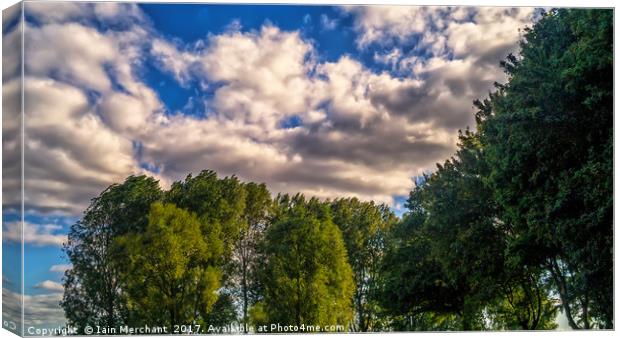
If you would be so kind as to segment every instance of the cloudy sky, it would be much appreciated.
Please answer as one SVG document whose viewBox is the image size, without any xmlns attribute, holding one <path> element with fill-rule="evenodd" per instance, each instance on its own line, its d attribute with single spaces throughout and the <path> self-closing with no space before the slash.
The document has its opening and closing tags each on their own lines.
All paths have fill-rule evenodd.
<svg viewBox="0 0 620 338">
<path fill-rule="evenodd" d="M 60 251 L 68 226 L 80 217 L 89 200 L 111 184 L 133 173 L 156 176 L 164 188 L 191 173 L 210 168 L 222 175 L 236 175 L 243 180 L 266 182 L 272 192 L 299 192 L 324 198 L 347 196 L 387 203 L 398 213 L 413 184 L 412 178 L 434 169 L 435 163 L 446 159 L 455 150 L 457 130 L 473 124 L 472 100 L 485 97 L 495 81 L 506 80 L 497 64 L 508 54 L 516 51 L 520 30 L 534 21 L 536 12 L 533 8 L 362 7 L 310 6 L 82 3 L 29 3 L 25 6 L 25 151 L 26 249 L 25 302 L 46 315 L 32 324 L 45 325 L 62 321 L 62 313 L 56 305 L 61 296 L 60 277 L 68 266 Z M 12 47 L 21 39 L 19 22 L 7 11 L 3 12 L 3 96 L 19 97 L 19 49 Z M 19 147 L 10 140 L 17 127 L 10 114 L 19 110 L 17 104 L 4 100 L 4 186 L 19 187 L 12 173 L 19 173 Z M 19 195 L 4 192 L 4 251 L 17 250 L 20 236 L 15 209 L 19 204 Z M 16 280 L 18 273 L 5 270 L 5 277 Z M 18 291 L 9 284 L 4 294 Z"/>
</svg>

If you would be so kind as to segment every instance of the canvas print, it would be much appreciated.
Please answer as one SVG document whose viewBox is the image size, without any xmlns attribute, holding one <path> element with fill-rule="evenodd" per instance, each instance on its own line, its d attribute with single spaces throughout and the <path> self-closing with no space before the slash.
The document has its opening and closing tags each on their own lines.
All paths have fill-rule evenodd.
<svg viewBox="0 0 620 338">
<path fill-rule="evenodd" d="M 73 335 L 322 333 L 614 329 L 613 249 L 613 8 L 462 7 L 394 5 L 235 4 L 26 1 L 2 10 L 2 170 L 3 329 L 25 336 Z"/>
</svg>

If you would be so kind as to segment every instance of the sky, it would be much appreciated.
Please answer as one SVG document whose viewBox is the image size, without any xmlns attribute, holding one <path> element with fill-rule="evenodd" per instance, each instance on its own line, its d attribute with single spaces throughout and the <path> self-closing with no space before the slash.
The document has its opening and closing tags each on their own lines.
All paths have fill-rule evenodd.
<svg viewBox="0 0 620 338">
<path fill-rule="evenodd" d="M 62 296 L 61 277 L 70 266 L 61 251 L 69 226 L 79 218 L 91 199 L 112 183 L 119 183 L 130 174 L 147 174 L 157 178 L 164 189 L 189 174 L 212 168 L 221 176 L 236 175 L 244 181 L 265 182 L 272 192 L 301 193 L 322 198 L 346 196 L 388 204 L 399 215 L 416 177 L 429 172 L 455 152 L 457 131 L 473 125 L 473 100 L 485 97 L 496 82 L 507 81 L 498 63 L 510 53 L 517 52 L 520 33 L 535 20 L 537 11 L 531 8 L 472 7 L 236 5 L 26 2 L 25 8 L 24 53 L 25 127 L 25 281 L 26 325 L 51 326 L 64 322 L 58 302 Z M 3 97 L 18 98 L 20 87 L 19 49 L 14 47 L 22 39 L 15 10 L 3 12 Z M 16 297 L 19 274 L 6 253 L 19 251 L 18 194 L 5 193 L 3 202 L 4 260 L 4 297 Z M 19 146 L 9 138 L 16 136 L 18 100 L 5 100 L 3 104 L 4 184 L 8 190 L 19 186 Z"/>
</svg>

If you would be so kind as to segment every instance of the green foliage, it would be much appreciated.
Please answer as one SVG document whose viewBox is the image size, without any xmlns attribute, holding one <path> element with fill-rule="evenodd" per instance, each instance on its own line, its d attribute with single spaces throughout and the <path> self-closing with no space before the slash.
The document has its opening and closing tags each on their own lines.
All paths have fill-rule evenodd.
<svg viewBox="0 0 620 338">
<path fill-rule="evenodd" d="M 240 235 L 244 224 L 243 217 L 245 206 L 246 193 L 241 182 L 234 176 L 220 179 L 214 171 L 206 170 L 194 177 L 189 174 L 184 181 L 174 183 L 166 196 L 166 201 L 174 204 L 181 208 L 194 212 L 199 218 L 203 226 L 214 229 L 202 229 L 207 232 L 222 232 L 218 235 L 223 240 L 224 250 L 222 258 L 222 265 L 230 260 L 234 246 Z"/>
<path fill-rule="evenodd" d="M 162 195 L 158 182 L 152 178 L 144 176 L 130 176 L 121 184 L 112 185 L 93 200 L 80 221 L 72 225 L 64 251 L 74 267 L 66 272 L 64 280 L 65 293 L 61 303 L 69 324 L 82 328 L 86 325 L 97 325 L 114 327 L 126 323 L 127 313 L 126 301 L 122 297 L 119 266 L 114 262 L 123 260 L 125 254 L 112 249 L 112 243 L 115 237 L 134 231 L 143 231 L 148 223 L 147 216 L 151 203 L 161 199 Z"/>
<path fill-rule="evenodd" d="M 476 137 L 470 133 L 461 134 L 460 149 L 455 158 L 438 167 L 437 172 L 430 176 L 421 191 L 421 205 L 428 214 L 424 227 L 427 234 L 432 239 L 431 252 L 438 260 L 450 284 L 455 285 L 463 294 L 463 302 L 457 313 L 463 316 L 463 329 L 469 329 L 472 325 L 466 321 L 475 319 L 475 314 L 480 312 L 487 300 L 495 296 L 498 291 L 495 279 L 501 275 L 504 263 L 503 252 L 504 243 L 501 232 L 494 223 L 495 206 L 490 197 L 491 193 L 484 185 L 480 178 L 484 173 L 485 168 L 480 158 L 480 149 L 476 145 Z"/>
<path fill-rule="evenodd" d="M 288 196 L 279 197 L 276 202 L 279 209 L 277 216 L 267 231 L 263 245 L 265 262 L 262 273 L 263 283 L 263 298 L 260 304 L 261 309 L 253 312 L 264 312 L 269 322 L 287 325 L 347 325 L 352 318 L 352 298 L 355 287 L 351 268 L 347 260 L 347 255 L 341 232 L 331 219 L 329 205 L 314 198 L 307 201 L 302 195 L 297 195 L 292 198 Z"/>
<path fill-rule="evenodd" d="M 381 264 L 386 248 L 386 234 L 396 221 L 396 217 L 386 205 L 376 205 L 372 202 L 362 202 L 355 198 L 345 199 L 336 199 L 331 204 L 331 212 L 334 222 L 342 232 L 348 255 L 349 263 L 353 270 L 356 287 L 354 296 L 355 318 L 352 326 L 352 330 L 363 332 L 377 330 L 381 330 L 384 325 L 380 314 L 382 310 L 377 301 L 377 293 L 380 287 L 379 282 L 379 276 Z"/>
<path fill-rule="evenodd" d="M 609 10 L 573 10 L 563 9 L 549 12 L 531 29 L 526 30 L 519 58 L 510 56 L 503 66 L 510 80 L 483 102 L 478 102 L 478 126 L 491 170 L 488 182 L 502 211 L 501 218 L 512 225 L 515 235 L 515 245 L 524 263 L 545 267 L 552 276 L 570 324 L 573 328 L 609 327 L 613 326 L 612 242 L 613 168 L 613 80 L 613 12 Z"/>
<path fill-rule="evenodd" d="M 431 328 L 435 325 L 454 325 L 457 319 L 460 323 L 460 329 L 465 330 L 493 328 L 498 329 L 537 329 L 553 327 L 556 309 L 538 269 L 527 268 L 507 255 L 508 245 L 512 239 L 511 227 L 498 218 L 498 208 L 493 199 L 493 193 L 484 182 L 489 170 L 486 164 L 478 134 L 467 131 L 459 135 L 459 149 L 454 157 L 438 167 L 436 172 L 426 177 L 411 194 L 407 205 L 411 210 L 393 236 L 403 239 L 393 242 L 394 247 L 385 260 L 384 302 L 394 315 L 406 315 L 399 325 L 416 325 L 411 329 Z M 437 318 L 451 319 L 446 322 L 435 322 Z M 432 320 L 423 324 L 420 320 Z"/>
<path fill-rule="evenodd" d="M 237 316 L 235 304 L 235 300 L 233 295 L 224 292 L 219 295 L 210 312 L 203 313 L 203 319 L 202 323 L 207 327 L 212 325 L 216 327 L 223 327 L 237 321 Z"/>
<path fill-rule="evenodd" d="M 217 299 L 216 292 L 220 285 L 220 273 L 215 265 L 223 251 L 219 239 L 202 236 L 200 222 L 196 216 L 171 204 L 162 204 L 157 202 L 152 205 L 148 218 L 148 226 L 143 232 L 127 234 L 116 239 L 116 244 L 127 256 L 124 262 L 126 269 L 122 276 L 128 301 L 129 316 L 132 324 L 156 326 L 166 323 L 170 328 L 176 325 L 191 324 L 199 321 L 201 315 L 208 314 Z"/>
<path fill-rule="evenodd" d="M 392 318 L 392 326 L 404 330 L 433 330 L 442 328 L 441 323 L 431 320 L 435 317 L 450 317 L 459 312 L 463 303 L 464 290 L 460 290 L 456 284 L 451 283 L 444 272 L 438 259 L 432 253 L 432 240 L 428 238 L 422 228 L 426 219 L 426 214 L 420 209 L 413 207 L 420 201 L 411 197 L 409 203 L 411 212 L 405 215 L 404 219 L 390 234 L 391 243 L 383 263 L 381 278 L 383 287 L 379 299 L 382 305 Z M 412 191 L 412 196 L 419 194 L 419 189 Z"/>
<path fill-rule="evenodd" d="M 530 275 L 521 279 L 513 279 L 502 288 L 505 293 L 502 298 L 497 298 L 496 303 L 488 305 L 486 309 L 486 315 L 489 319 L 491 329 L 496 330 L 510 330 L 527 329 L 550 330 L 557 328 L 555 321 L 558 308 L 555 300 L 548 297 L 550 290 L 538 281 L 533 279 Z"/>
<path fill-rule="evenodd" d="M 270 213 L 273 207 L 271 196 L 265 184 L 258 184 L 251 182 L 244 185 L 244 189 L 246 193 L 245 207 L 243 217 L 243 223 L 241 233 L 235 246 L 233 261 L 234 261 L 234 274 L 237 293 L 241 299 L 242 305 L 242 322 L 244 325 L 244 330 L 249 321 L 249 317 L 248 310 L 251 304 L 255 303 L 259 297 L 260 288 L 259 271 L 259 267 L 263 259 L 259 254 L 259 246 L 269 222 Z"/>
</svg>

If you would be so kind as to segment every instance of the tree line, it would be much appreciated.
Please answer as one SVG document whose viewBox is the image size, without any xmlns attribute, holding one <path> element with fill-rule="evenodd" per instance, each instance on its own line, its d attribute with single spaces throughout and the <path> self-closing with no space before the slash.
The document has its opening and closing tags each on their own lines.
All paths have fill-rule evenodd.
<svg viewBox="0 0 620 338">
<path fill-rule="evenodd" d="M 81 219 L 72 226 L 64 251 L 74 267 L 65 273 L 62 305 L 69 325 L 123 326 L 197 324 L 222 326 L 232 323 L 244 325 L 342 325 L 349 331 L 420 330 L 553 329 L 560 311 L 573 329 L 613 328 L 613 11 L 600 9 L 584 10 L 559 9 L 545 12 L 533 27 L 524 29 L 519 55 L 510 55 L 500 65 L 509 77 L 506 84 L 497 84 L 487 99 L 476 101 L 475 130 L 460 131 L 457 152 L 434 172 L 418 178 L 406 204 L 407 212 L 398 219 L 387 205 L 350 198 L 321 200 L 298 194 L 271 194 L 264 184 L 240 181 L 236 176 L 220 177 L 209 169 L 175 183 L 165 192 L 154 178 L 130 175 L 123 183 L 113 185 L 94 198 Z"/>
</svg>

